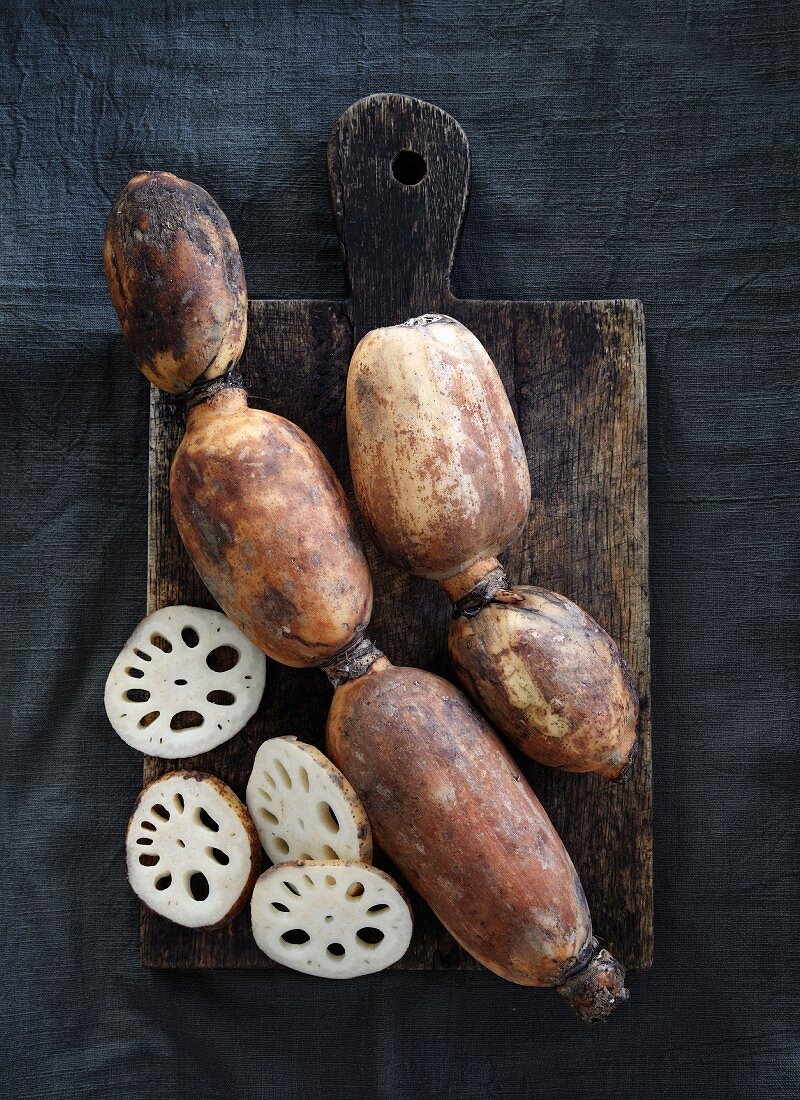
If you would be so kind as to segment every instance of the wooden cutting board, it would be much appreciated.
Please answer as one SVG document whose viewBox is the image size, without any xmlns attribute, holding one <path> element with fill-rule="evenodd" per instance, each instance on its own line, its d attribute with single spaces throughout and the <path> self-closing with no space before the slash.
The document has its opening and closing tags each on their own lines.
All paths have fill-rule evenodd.
<svg viewBox="0 0 800 1100">
<path fill-rule="evenodd" d="M 348 468 L 345 425 L 345 380 L 351 350 L 366 330 L 426 312 L 445 312 L 466 324 L 487 347 L 506 385 L 523 437 L 532 475 L 533 501 L 526 531 L 506 556 L 511 583 L 538 583 L 570 597 L 592 614 L 617 641 L 637 677 L 642 703 L 640 724 L 641 750 L 634 772 L 624 784 L 546 769 L 518 756 L 581 873 L 597 933 L 628 968 L 650 966 L 653 949 L 646 401 L 643 313 L 638 301 L 530 302 L 458 300 L 450 292 L 450 274 L 469 187 L 469 146 L 457 122 L 435 106 L 405 96 L 376 95 L 353 104 L 333 128 L 328 147 L 329 181 L 352 295 L 345 301 L 252 301 L 243 371 L 254 404 L 298 423 L 319 445 L 339 473 L 356 514 Z M 202 757 L 177 763 L 218 774 L 242 797 L 256 750 L 265 738 L 288 733 L 321 746 L 331 690 L 322 672 L 287 669 L 269 661 L 265 694 L 258 714 L 237 738 Z M 168 470 L 184 424 L 182 405 L 153 388 L 150 427 L 148 612 L 175 603 L 215 606 L 186 555 L 170 517 Z M 446 644 L 450 605 L 435 584 L 405 577 L 384 561 L 364 537 L 376 586 L 371 635 L 394 663 L 418 666 L 452 678 Z M 273 967 L 252 941 L 247 911 L 222 931 L 187 931 L 143 910 L 141 930 L 142 963 L 154 967 Z M 415 931 L 411 950 L 397 966 L 410 969 L 476 968 L 419 898 L 414 897 Z M 146 781 L 177 764 L 146 759 Z"/>
</svg>

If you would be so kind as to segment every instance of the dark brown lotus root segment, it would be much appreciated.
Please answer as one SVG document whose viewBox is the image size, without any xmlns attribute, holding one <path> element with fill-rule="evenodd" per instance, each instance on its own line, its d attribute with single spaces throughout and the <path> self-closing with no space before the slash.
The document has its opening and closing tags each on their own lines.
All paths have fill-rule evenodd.
<svg viewBox="0 0 800 1100">
<path fill-rule="evenodd" d="M 229 618 L 267 655 L 287 665 L 305 667 L 321 665 L 360 636 L 370 619 L 373 590 L 368 565 L 342 489 L 324 455 L 301 429 L 277 415 L 248 407 L 244 389 L 226 388 L 194 406 L 188 412 L 185 434 L 173 462 L 170 481 L 173 516 L 182 540 L 204 582 Z"/>
<path fill-rule="evenodd" d="M 513 740 L 521 752 L 543 764 L 575 772 L 596 772 L 609 779 L 623 778 L 632 761 L 637 743 L 638 698 L 633 678 L 614 641 L 594 620 L 567 598 L 538 587 L 520 586 L 500 592 L 473 617 L 461 615 L 452 621 L 449 638 L 450 653 L 459 678 L 493 723 Z"/>
<path fill-rule="evenodd" d="M 378 842 L 465 950 L 491 970 L 514 983 L 535 986 L 556 986 L 585 964 L 591 951 L 592 923 L 583 890 L 569 856 L 538 799 L 487 722 L 453 685 L 419 669 L 393 667 L 382 657 L 368 674 L 336 688 L 327 726 L 327 752 L 361 798 Z"/>
<path fill-rule="evenodd" d="M 238 244 L 224 213 L 205 189 L 165 172 L 144 172 L 134 176 L 115 201 L 107 220 L 104 247 L 104 267 L 112 302 L 119 317 L 125 341 L 140 370 L 155 386 L 172 393 L 184 392 L 198 379 L 212 379 L 225 373 L 242 356 L 247 330 L 247 290 Z"/>
</svg>

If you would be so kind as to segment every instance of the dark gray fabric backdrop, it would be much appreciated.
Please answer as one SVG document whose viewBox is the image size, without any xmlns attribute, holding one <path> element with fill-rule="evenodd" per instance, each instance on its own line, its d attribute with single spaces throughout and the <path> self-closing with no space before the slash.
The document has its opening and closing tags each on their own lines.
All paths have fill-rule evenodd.
<svg viewBox="0 0 800 1100">
<path fill-rule="evenodd" d="M 798 1094 L 797 956 L 798 476 L 798 8 L 788 2 L 492 3 L 193 3 L 5 3 L 3 7 L 0 310 L 3 463 L 2 720 L 3 1091 L 13 1097 L 606 1097 L 787 1097 Z M 123 829 L 142 765 L 108 728 L 100 700 L 106 669 L 144 609 L 148 391 L 128 367 L 103 282 L 100 251 L 104 217 L 114 195 L 136 168 L 166 167 L 209 188 L 237 231 L 254 297 L 330 296 L 345 290 L 325 185 L 324 144 L 332 121 L 354 99 L 378 90 L 410 92 L 441 104 L 465 125 L 474 156 L 473 194 L 454 284 L 461 295 L 560 298 L 640 296 L 647 316 L 650 436 L 655 763 L 656 963 L 650 974 L 630 976 L 631 1003 L 603 1028 L 583 1031 L 556 997 L 513 987 L 488 974 L 384 974 L 355 983 L 326 983 L 285 973 L 150 974 L 137 965 L 137 908 L 123 877 Z"/>
</svg>

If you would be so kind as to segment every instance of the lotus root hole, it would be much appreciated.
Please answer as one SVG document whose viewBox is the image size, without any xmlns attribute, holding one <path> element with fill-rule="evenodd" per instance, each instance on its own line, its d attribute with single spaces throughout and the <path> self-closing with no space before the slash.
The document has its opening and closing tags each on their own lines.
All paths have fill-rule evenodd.
<svg viewBox="0 0 800 1100">
<path fill-rule="evenodd" d="M 158 803 L 152 807 L 152 813 L 166 821 L 170 820 L 170 813 L 162 804 Z"/>
<path fill-rule="evenodd" d="M 274 842 L 275 846 L 281 854 L 285 855 L 289 853 L 289 846 L 285 839 L 281 837 L 275 837 Z"/>
<path fill-rule="evenodd" d="M 144 671 L 136 667 L 132 666 L 125 669 L 126 674 L 132 678 L 139 679 L 144 677 Z"/>
<path fill-rule="evenodd" d="M 160 715 L 160 711 L 154 711 L 146 714 L 139 719 L 138 726 L 139 728 L 144 729 L 153 723 Z"/>
<path fill-rule="evenodd" d="M 148 846 L 153 845 L 153 839 L 150 837 L 139 837 L 136 841 L 137 845 Z"/>
<path fill-rule="evenodd" d="M 200 902 L 204 901 L 208 898 L 210 890 L 208 881 L 206 877 L 202 872 L 196 871 L 190 875 L 188 882 L 188 890 L 192 898 L 196 901 Z"/>
<path fill-rule="evenodd" d="M 170 721 L 170 728 L 174 731 L 197 728 L 203 725 L 204 721 L 204 717 L 199 712 L 193 711 L 180 711 L 173 715 Z"/>
<path fill-rule="evenodd" d="M 289 891 L 297 896 L 300 896 L 300 890 L 292 883 L 288 881 L 284 880 L 283 884 Z"/>
<path fill-rule="evenodd" d="M 234 694 L 228 691 L 219 690 L 215 690 L 208 693 L 206 697 L 207 701 L 214 704 L 224 706 L 231 706 L 235 704 L 236 698 Z"/>
<path fill-rule="evenodd" d="M 279 760 L 275 760 L 274 763 L 279 776 L 286 788 L 291 790 L 292 784 L 292 779 L 285 767 Z"/>
<path fill-rule="evenodd" d="M 321 801 L 318 806 L 319 818 L 324 827 L 333 833 L 338 833 L 340 828 L 339 822 L 330 804 Z"/>
<path fill-rule="evenodd" d="M 306 768 L 301 766 L 299 769 L 299 778 L 304 792 L 308 793 L 310 789 L 310 785 L 308 773 Z"/>
<path fill-rule="evenodd" d="M 239 651 L 232 646 L 225 645 L 217 647 L 210 652 L 206 658 L 206 662 L 209 668 L 214 672 L 221 673 L 229 671 L 236 666 L 240 657 Z"/>
<path fill-rule="evenodd" d="M 172 883 L 172 878 L 171 874 L 163 876 L 156 880 L 155 886 L 159 891 L 163 891 L 169 888 Z"/>
<path fill-rule="evenodd" d="M 360 897 L 364 892 L 364 885 L 360 882 L 353 882 L 348 888 L 346 892 L 346 897 L 353 898 Z"/>
<path fill-rule="evenodd" d="M 185 679 L 176 679 L 174 682 L 175 686 L 186 686 L 187 684 L 187 680 Z"/>
<path fill-rule="evenodd" d="M 272 902 L 271 904 L 274 909 L 280 912 L 285 913 L 291 912 L 288 906 L 280 902 Z"/>
<path fill-rule="evenodd" d="M 181 637 L 185 645 L 189 648 L 195 648 L 199 643 L 199 636 L 196 630 L 192 627 L 187 626 L 182 629 L 181 633 Z"/>
<path fill-rule="evenodd" d="M 309 935 L 304 929 L 290 929 L 282 934 L 281 939 L 288 944 L 295 945 L 301 945 L 307 943 L 310 939 Z"/>
<path fill-rule="evenodd" d="M 358 940 L 364 944 L 373 947 L 378 945 L 385 937 L 384 933 L 379 929 L 372 927 L 365 927 L 358 930 L 356 934 Z"/>
<path fill-rule="evenodd" d="M 169 653 L 172 652 L 172 645 L 170 641 L 160 633 L 156 632 L 151 635 L 150 640 L 151 644 L 165 653 Z"/>
<path fill-rule="evenodd" d="M 220 865 L 225 866 L 229 864 L 230 860 L 229 856 L 223 851 L 215 847 L 209 847 L 205 849 L 207 854 Z"/>
<path fill-rule="evenodd" d="M 345 954 L 345 948 L 341 943 L 335 942 L 328 945 L 327 949 L 327 953 L 334 958 L 342 958 Z"/>
<path fill-rule="evenodd" d="M 179 813 L 183 813 L 185 807 L 185 803 L 182 795 L 178 792 L 176 792 L 173 799 L 174 804 Z"/>
<path fill-rule="evenodd" d="M 123 694 L 123 698 L 127 701 L 132 702 L 147 702 L 150 698 L 150 692 L 141 688 L 127 689 Z"/>
<path fill-rule="evenodd" d="M 151 656 L 144 651 L 136 647 L 133 651 L 136 656 L 143 660 L 147 662 L 151 662 Z"/>
<path fill-rule="evenodd" d="M 339 860 L 339 854 L 330 846 L 326 844 L 322 846 L 323 858 L 327 860 Z"/>
<path fill-rule="evenodd" d="M 199 807 L 195 812 L 194 818 L 195 822 L 204 826 L 214 832 L 218 832 L 220 828 L 219 824 L 213 818 L 203 807 Z"/>
<path fill-rule="evenodd" d="M 261 808 L 261 812 L 262 816 L 268 820 L 271 824 L 276 825 L 278 824 L 278 818 L 271 811 L 266 808 Z"/>
<path fill-rule="evenodd" d="M 160 860 L 160 855 L 149 853 L 142 853 L 139 857 L 139 863 L 144 866 L 151 867 L 157 865 Z"/>
<path fill-rule="evenodd" d="M 156 832 L 156 826 L 152 822 L 148 821 L 144 821 L 141 823 L 141 827 L 146 830 Z"/>
<path fill-rule="evenodd" d="M 325 884 L 330 888 L 336 887 L 336 881 L 337 881 L 335 877 L 331 875 L 326 875 L 325 880 Z"/>
<path fill-rule="evenodd" d="M 389 906 L 385 903 L 381 903 L 370 906 L 367 910 L 367 914 L 378 914 L 388 910 Z"/>
</svg>

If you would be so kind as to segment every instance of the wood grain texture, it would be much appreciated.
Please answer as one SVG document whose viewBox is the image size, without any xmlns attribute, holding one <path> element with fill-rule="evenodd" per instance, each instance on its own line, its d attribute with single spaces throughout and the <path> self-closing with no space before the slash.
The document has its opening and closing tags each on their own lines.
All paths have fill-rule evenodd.
<svg viewBox="0 0 800 1100">
<path fill-rule="evenodd" d="M 643 313 L 638 301 L 550 302 L 463 301 L 451 296 L 449 277 L 468 190 L 469 150 L 461 127 L 435 107 L 401 96 L 378 96 L 355 103 L 334 128 L 329 146 L 332 195 L 352 293 L 346 301 L 253 301 L 250 306 L 249 337 L 242 368 L 254 403 L 295 421 L 318 443 L 341 478 L 355 511 L 347 464 L 344 411 L 346 369 L 355 341 L 372 327 L 424 312 L 445 312 L 467 325 L 487 347 L 507 388 L 529 458 L 534 500 L 524 534 L 503 558 L 512 583 L 540 583 L 577 601 L 613 635 L 637 677 L 642 703 L 640 722 L 641 753 L 631 778 L 618 786 L 592 775 L 567 775 L 517 757 L 573 857 L 587 893 L 596 931 L 626 967 L 648 967 L 653 951 L 646 406 Z M 367 544 L 376 590 L 371 635 L 394 663 L 420 666 L 453 679 L 447 651 L 448 601 L 436 585 L 399 574 Z M 191 763 L 222 777 L 241 797 L 258 745 L 268 736 L 292 733 L 321 747 L 331 691 L 322 674 L 283 668 L 269 662 L 264 700 L 258 714 L 237 738 Z M 148 611 L 174 602 L 214 606 L 182 547 L 169 515 L 168 468 L 182 431 L 183 409 L 173 399 L 153 390 L 150 441 Z M 143 911 L 142 962 L 155 967 L 272 967 L 252 941 L 246 912 L 223 930 L 201 933 L 185 931 Z M 475 967 L 417 897 L 413 948 L 398 966 L 413 969 Z M 426 175 L 414 186 L 401 183 L 391 173 L 396 152 L 411 149 L 425 157 Z M 145 761 L 145 780 L 187 762 Z"/>
</svg>

